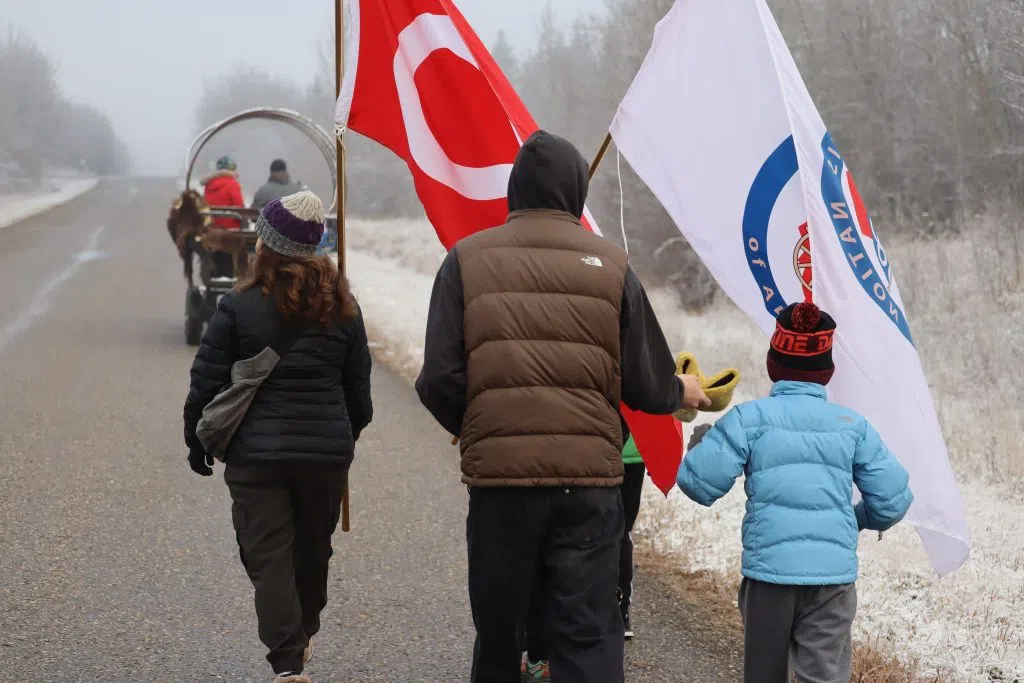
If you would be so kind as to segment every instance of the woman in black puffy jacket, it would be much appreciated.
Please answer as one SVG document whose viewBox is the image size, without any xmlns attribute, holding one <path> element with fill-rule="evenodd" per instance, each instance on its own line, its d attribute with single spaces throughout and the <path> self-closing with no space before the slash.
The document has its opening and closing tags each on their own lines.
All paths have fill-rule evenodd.
<svg viewBox="0 0 1024 683">
<path fill-rule="evenodd" d="M 225 478 L 233 501 L 232 516 L 243 564 L 254 586 L 260 639 L 271 650 L 267 656 L 279 683 L 308 683 L 303 669 L 311 654 L 309 640 L 320 628 L 320 613 L 327 601 L 328 560 L 332 554 L 331 538 L 339 518 L 342 494 L 357 439 L 372 417 L 370 386 L 371 362 L 363 319 L 346 281 L 330 258 L 314 254 L 324 231 L 323 205 L 314 194 L 305 191 L 267 204 L 255 226 L 260 238 L 251 277 L 222 298 L 200 344 L 191 371 L 191 387 L 184 407 L 185 435 L 191 469 L 204 476 L 212 475 L 212 461 L 195 432 L 205 406 L 230 382 L 232 364 L 253 357 L 270 346 L 283 349 L 281 359 L 259 389 L 225 453 Z"/>
</svg>

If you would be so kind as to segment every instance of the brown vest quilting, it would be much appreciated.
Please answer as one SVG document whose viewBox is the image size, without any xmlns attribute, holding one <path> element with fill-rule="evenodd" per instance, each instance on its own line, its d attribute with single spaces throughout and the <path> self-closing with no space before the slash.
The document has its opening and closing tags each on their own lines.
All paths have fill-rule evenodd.
<svg viewBox="0 0 1024 683">
<path fill-rule="evenodd" d="M 588 231 L 566 213 L 543 211 L 513 213 L 506 225 L 471 236 L 456 245 L 464 291 L 464 328 L 468 361 L 467 409 L 461 432 L 463 482 L 476 486 L 618 486 L 623 477 L 621 428 L 617 409 L 620 399 L 620 311 L 627 261 L 626 252 Z"/>
</svg>

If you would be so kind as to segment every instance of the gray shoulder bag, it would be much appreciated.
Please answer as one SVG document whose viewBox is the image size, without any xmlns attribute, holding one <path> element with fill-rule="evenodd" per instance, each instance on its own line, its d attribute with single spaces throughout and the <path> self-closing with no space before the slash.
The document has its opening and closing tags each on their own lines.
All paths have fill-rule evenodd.
<svg viewBox="0 0 1024 683">
<path fill-rule="evenodd" d="M 286 332 L 282 327 L 273 343 L 251 358 L 238 361 L 231 366 L 231 382 L 223 388 L 204 409 L 196 429 L 197 436 L 207 453 L 218 460 L 224 460 L 228 447 L 246 415 L 257 391 L 279 362 L 305 330 L 291 329 Z"/>
</svg>

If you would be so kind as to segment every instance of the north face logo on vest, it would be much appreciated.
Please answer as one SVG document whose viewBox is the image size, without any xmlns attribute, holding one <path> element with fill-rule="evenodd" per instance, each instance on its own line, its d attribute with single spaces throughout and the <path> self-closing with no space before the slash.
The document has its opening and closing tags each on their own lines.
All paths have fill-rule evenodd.
<svg viewBox="0 0 1024 683">
<path fill-rule="evenodd" d="M 603 263 L 599 257 L 593 256 L 585 256 L 581 257 L 581 261 L 585 264 L 591 266 L 599 267 L 603 267 Z"/>
</svg>

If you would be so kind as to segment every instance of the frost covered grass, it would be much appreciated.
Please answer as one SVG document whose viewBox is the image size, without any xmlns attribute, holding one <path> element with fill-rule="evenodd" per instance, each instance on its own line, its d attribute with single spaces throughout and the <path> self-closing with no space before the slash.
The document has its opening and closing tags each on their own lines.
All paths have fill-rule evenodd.
<svg viewBox="0 0 1024 683">
<path fill-rule="evenodd" d="M 972 557 L 964 568 L 944 579 L 936 579 L 913 529 L 901 525 L 879 540 L 864 533 L 861 543 L 860 606 L 855 630 L 860 643 L 858 662 L 862 681 L 956 680 L 961 681 L 1024 680 L 1024 525 L 1018 523 L 1024 506 L 1024 456 L 1017 440 L 1022 428 L 1024 389 L 1015 366 L 1024 348 L 1024 285 L 1021 278 L 1021 245 L 1007 223 L 983 217 L 966 238 L 937 241 L 906 241 L 890 245 L 890 252 L 961 485 L 973 538 Z M 380 355 L 409 378 L 414 378 L 421 361 L 427 307 L 434 273 L 445 253 L 428 225 L 417 221 L 351 221 L 349 228 L 349 273 Z M 648 485 L 637 533 L 643 541 L 693 576 L 717 576 L 730 586 L 738 581 L 743 492 L 741 483 L 713 509 L 700 508 L 675 491 L 666 499 Z M 650 295 L 673 349 L 694 351 L 706 368 L 736 366 L 745 374 L 738 401 L 766 394 L 770 384 L 763 368 L 767 339 L 739 310 L 726 300 L 701 315 L 680 310 L 672 293 L 655 289 Z"/>
<path fill-rule="evenodd" d="M 853 668 L 851 683 L 916 683 L 923 681 L 930 683 L 953 683 L 958 680 L 956 676 L 947 672 L 939 671 L 922 676 L 917 661 L 913 659 L 905 659 L 883 652 L 876 643 L 868 641 L 855 645 Z"/>
<path fill-rule="evenodd" d="M 976 216 L 967 234 L 951 239 L 898 241 L 890 248 L 900 285 L 955 468 L 962 477 L 978 478 L 1024 490 L 1024 456 L 1018 436 L 1024 431 L 1024 388 L 1017 365 L 1024 350 L 1024 228 L 1009 210 L 1002 215 Z"/>
</svg>

